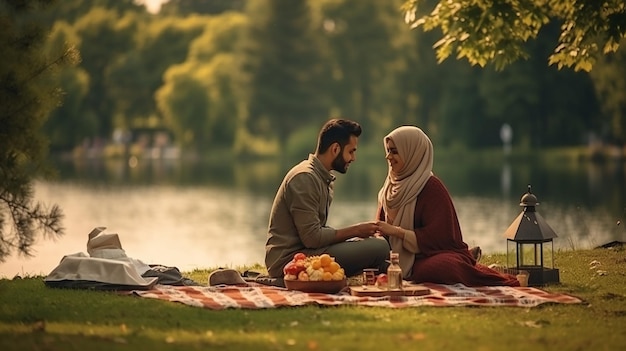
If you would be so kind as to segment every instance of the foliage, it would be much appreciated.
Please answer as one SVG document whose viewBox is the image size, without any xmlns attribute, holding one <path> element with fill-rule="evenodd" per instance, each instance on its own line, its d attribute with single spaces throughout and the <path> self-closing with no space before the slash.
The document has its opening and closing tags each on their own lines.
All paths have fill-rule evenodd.
<svg viewBox="0 0 626 351">
<path fill-rule="evenodd" d="M 95 7 L 108 9 L 119 15 L 129 12 L 139 13 L 145 11 L 145 7 L 139 4 L 134 0 L 73 0 L 71 1 L 52 1 L 51 5 L 45 13 L 40 14 L 40 18 L 48 25 L 52 25 L 56 21 L 61 20 L 72 24 L 92 10 Z"/>
<path fill-rule="evenodd" d="M 61 99 L 61 94 L 51 74 L 60 67 L 75 64 L 79 58 L 77 51 L 70 47 L 56 47 L 57 51 L 46 55 L 41 52 L 47 30 L 33 19 L 49 5 L 49 1 L 0 1 L 0 45 L 3 49 L 3 63 L 0 68 L 0 263 L 15 250 L 22 254 L 29 255 L 37 234 L 52 235 L 60 235 L 64 233 L 61 224 L 62 214 L 58 206 L 54 205 L 49 209 L 39 203 L 33 202 L 34 192 L 34 178 L 45 173 L 46 169 L 43 163 L 47 149 L 47 140 L 40 130 L 50 111 L 57 107 Z"/>
<path fill-rule="evenodd" d="M 533 148 L 587 143 L 593 134 L 601 141 L 619 143 L 626 138 L 624 103 L 626 75 L 620 73 L 626 59 L 619 51 L 598 56 L 592 72 L 558 69 L 558 65 L 546 65 L 562 32 L 563 17 L 569 6 L 543 24 L 539 15 L 530 15 L 528 26 L 510 27 L 499 15 L 518 2 L 471 1 L 455 15 L 468 17 L 450 23 L 451 28 L 463 28 L 476 21 L 474 16 L 485 17 L 481 28 L 501 22 L 500 44 L 520 48 L 527 60 L 506 61 L 509 69 L 504 72 L 505 51 L 484 63 L 502 61 L 494 67 L 471 66 L 460 60 L 441 61 L 431 43 L 438 41 L 438 32 L 413 30 L 399 19 L 405 0 L 379 1 L 316 0 L 280 1 L 225 1 L 170 0 L 159 13 L 151 14 L 132 0 L 58 1 L 50 11 L 37 16 L 38 22 L 53 27 L 44 49 L 47 54 L 65 42 L 80 48 L 83 61 L 79 67 L 68 67 L 59 72 L 59 85 L 65 92 L 65 105 L 53 111 L 44 128 L 54 152 L 72 152 L 76 155 L 99 155 L 95 152 L 80 153 L 82 147 L 121 149 L 114 135 L 126 135 L 127 149 L 141 155 L 143 145 L 135 132 L 147 128 L 167 129 L 184 150 L 232 149 L 235 154 L 274 155 L 289 143 L 304 144 L 293 139 L 307 134 L 300 131 L 322 123 L 327 118 L 340 115 L 358 120 L 365 127 L 360 146 L 379 142 L 396 125 L 413 124 L 423 127 L 440 147 L 481 148 L 500 146 L 499 129 L 506 122 L 514 127 L 513 147 Z M 527 35 L 534 22 L 542 24 L 534 36 Z M 435 1 L 416 1 L 422 11 Z M 459 49 L 477 36 L 451 45 Z M 542 12 L 557 12 L 540 6 L 547 1 L 534 3 Z M 495 3 L 483 12 L 470 9 Z M 550 1 L 551 5 L 568 4 L 565 0 Z M 586 22 L 577 19 L 577 30 Z M 514 36 L 515 40 L 505 41 L 506 34 Z M 609 24 L 601 22 L 594 24 L 599 28 Z M 533 7 L 519 0 L 519 6 Z"/>
<path fill-rule="evenodd" d="M 184 16 L 195 14 L 214 15 L 223 13 L 227 11 L 235 11 L 242 12 L 244 9 L 246 0 L 213 0 L 209 1 L 203 0 L 169 0 L 162 4 L 160 14 Z"/>
<path fill-rule="evenodd" d="M 165 73 L 163 86 L 155 93 L 159 111 L 163 116 L 164 124 L 172 129 L 181 144 L 195 149 L 199 151 L 208 149 L 212 146 L 232 146 L 237 122 L 238 103 L 236 94 L 239 73 L 235 54 L 237 39 L 241 34 L 246 22 L 245 16 L 234 13 L 211 18 L 204 17 L 203 33 L 190 42 L 186 61 L 178 65 L 170 66 Z"/>
<path fill-rule="evenodd" d="M 44 126 L 44 131 L 49 139 L 52 153 L 59 150 L 69 150 L 82 143 L 86 133 L 93 135 L 96 131 L 97 122 L 94 115 L 84 103 L 88 92 L 90 77 L 87 71 L 79 67 L 72 66 L 62 69 L 58 74 L 58 82 L 64 93 L 63 105 L 52 111 Z M 44 48 L 44 52 L 53 54 L 56 49 L 68 43 L 80 43 L 78 36 L 72 27 L 65 21 L 55 22 Z"/>
<path fill-rule="evenodd" d="M 311 350 L 379 350 L 383 348 L 433 350 L 468 350 L 468 339 L 475 349 L 498 350 L 505 344 L 507 350 L 617 350 L 626 343 L 626 335 L 621 333 L 626 303 L 625 259 L 623 250 L 591 250 L 557 252 L 555 265 L 560 269 L 561 284 L 546 286 L 544 290 L 574 295 L 582 299 L 584 303 L 573 305 L 546 304 L 531 308 L 422 307 L 397 309 L 353 306 L 325 307 L 312 306 L 259 310 L 206 310 L 181 304 L 100 291 L 54 289 L 45 287 L 40 277 L 0 281 L 3 299 L 0 303 L 0 347 L 4 350 L 53 350 L 80 349 L 117 351 L 142 349 L 159 350 L 201 349 L 248 350 L 306 349 Z M 196 281 L 205 283 L 210 269 L 187 273 Z M 483 255 L 484 264 L 503 263 L 502 255 Z"/>
<path fill-rule="evenodd" d="M 241 119 L 246 131 L 265 140 L 276 139 L 280 145 L 284 144 L 290 134 L 300 126 L 312 121 L 321 121 L 328 118 L 327 106 L 323 104 L 324 98 L 319 81 L 321 66 L 319 54 L 319 45 L 312 31 L 310 9 L 306 0 L 260 0 L 249 2 L 246 12 L 250 17 L 249 25 L 241 43 L 242 70 L 245 76 L 242 96 L 246 107 Z"/>
<path fill-rule="evenodd" d="M 529 58 L 523 44 L 530 40 L 536 39 L 541 29 L 552 21 L 560 24 L 560 35 L 549 60 L 549 64 L 556 64 L 558 68 L 569 67 L 579 70 L 590 71 L 599 56 L 617 51 L 620 41 L 626 34 L 626 4 L 621 0 L 607 0 L 603 1 L 591 0 L 507 0 L 503 1 L 489 0 L 468 0 L 438 1 L 430 11 L 432 1 L 424 0 L 407 0 L 403 6 L 406 22 L 414 28 L 421 26 L 427 31 L 437 28 L 441 30 L 442 38 L 434 44 L 440 62 L 454 54 L 458 58 L 465 58 L 473 65 L 485 66 L 489 62 L 494 62 L 496 69 L 500 69 L 521 58 Z"/>
<path fill-rule="evenodd" d="M 489 128 L 493 145 L 501 144 L 499 129 L 505 122 L 512 127 L 517 145 L 525 148 L 551 147 L 558 145 L 580 145 L 585 143 L 587 132 L 598 128 L 594 123 L 598 108 L 597 103 L 593 98 L 593 85 L 587 74 L 582 74 L 569 70 L 561 70 L 545 65 L 542 60 L 549 55 L 550 50 L 545 44 L 554 36 L 555 26 L 547 26 L 540 37 L 547 40 L 527 44 L 527 50 L 531 55 L 528 60 L 515 62 L 504 71 L 497 71 L 491 67 L 480 69 L 479 87 L 483 110 L 483 128 Z"/>
<path fill-rule="evenodd" d="M 84 16 L 77 20 L 74 27 L 81 39 L 79 48 L 82 58 L 81 67 L 90 74 L 89 85 L 85 99 L 85 104 L 88 108 L 87 113 L 94 116 L 96 121 L 96 130 L 94 134 L 86 134 L 86 138 L 96 139 L 101 136 L 111 136 L 114 129 L 113 120 L 117 106 L 114 96 L 114 92 L 120 89 L 119 82 L 107 79 L 111 64 L 121 59 L 124 53 L 130 50 L 133 46 L 133 34 L 137 29 L 139 22 L 136 14 L 126 12 L 121 19 L 115 10 L 95 7 Z"/>
<path fill-rule="evenodd" d="M 624 63 L 626 60 L 626 45 L 622 45 L 614 56 L 605 56 L 599 59 L 598 63 L 594 68 L 590 75 L 598 98 L 602 103 L 601 107 L 608 118 L 601 131 L 603 139 L 607 139 L 619 145 L 624 145 L 626 141 L 626 80 L 622 78 L 626 76 L 626 66 Z"/>
<path fill-rule="evenodd" d="M 390 104 L 386 101 L 395 98 L 398 92 L 396 88 L 403 52 L 402 40 L 409 31 L 401 29 L 399 21 L 388 22 L 397 15 L 397 8 L 393 1 L 351 1 L 341 0 L 322 2 L 317 5 L 323 16 L 316 26 L 322 30 L 325 58 L 330 80 L 327 84 L 330 94 L 329 98 L 335 115 L 340 115 L 350 118 L 358 119 L 365 131 L 361 138 L 362 142 L 382 138 L 377 131 L 390 129 Z M 394 35 L 399 36 L 398 40 L 394 40 Z"/>
<path fill-rule="evenodd" d="M 155 97 L 156 91 L 164 85 L 164 74 L 171 67 L 185 61 L 189 48 L 190 42 L 199 36 L 206 26 L 205 19 L 196 17 L 180 22 L 178 18 L 172 17 L 161 20 L 147 19 L 143 22 L 136 18 L 132 20 L 139 22 L 138 33 L 133 41 L 133 49 L 120 54 L 117 59 L 107 64 L 105 79 L 108 86 L 106 90 L 110 93 L 112 103 L 116 106 L 114 116 L 120 116 L 114 123 L 114 129 L 128 130 L 137 127 L 146 126 L 148 120 L 158 114 L 157 101 Z"/>
</svg>

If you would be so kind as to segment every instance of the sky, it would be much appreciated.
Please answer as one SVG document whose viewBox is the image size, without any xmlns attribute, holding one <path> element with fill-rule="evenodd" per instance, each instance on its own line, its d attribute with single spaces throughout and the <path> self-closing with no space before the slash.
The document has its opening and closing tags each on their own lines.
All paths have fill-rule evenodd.
<svg viewBox="0 0 626 351">
<path fill-rule="evenodd" d="M 142 3 L 146 5 L 147 10 L 152 13 L 156 13 L 160 10 L 161 4 L 170 0 L 137 0 L 138 3 Z"/>
</svg>

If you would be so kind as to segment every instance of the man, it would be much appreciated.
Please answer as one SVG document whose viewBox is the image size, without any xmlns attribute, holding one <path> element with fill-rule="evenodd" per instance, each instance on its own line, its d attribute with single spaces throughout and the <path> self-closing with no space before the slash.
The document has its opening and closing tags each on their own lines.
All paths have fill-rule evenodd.
<svg viewBox="0 0 626 351">
<path fill-rule="evenodd" d="M 270 277 L 277 278 L 282 282 L 284 265 L 291 261 L 295 253 L 302 252 L 308 256 L 326 253 L 333 257 L 344 269 L 347 276 L 355 275 L 366 268 L 377 268 L 385 273 L 390 249 L 385 239 L 372 237 L 380 229 L 375 221 L 359 223 L 345 228 L 337 229 L 327 226 L 328 211 L 332 201 L 335 176 L 330 171 L 346 173 L 351 163 L 355 161 L 358 139 L 362 130 L 358 123 L 344 119 L 331 119 L 325 123 L 319 134 L 315 153 L 292 168 L 285 176 L 277 192 L 270 213 L 265 261 Z"/>
</svg>

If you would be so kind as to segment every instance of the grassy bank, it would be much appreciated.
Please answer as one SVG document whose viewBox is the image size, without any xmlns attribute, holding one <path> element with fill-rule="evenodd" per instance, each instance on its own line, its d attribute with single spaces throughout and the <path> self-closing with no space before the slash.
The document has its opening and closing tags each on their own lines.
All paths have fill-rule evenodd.
<svg viewBox="0 0 626 351">
<path fill-rule="evenodd" d="M 435 350 L 614 350 L 626 347 L 626 253 L 624 249 L 596 249 L 580 251 L 561 251 L 556 254 L 556 267 L 560 269 L 561 283 L 545 287 L 548 291 L 568 293 L 584 299 L 584 303 L 575 305 L 543 305 L 533 308 L 517 308 L 423 307 L 397 310 L 367 307 L 321 307 L 313 306 L 264 310 L 234 310 L 212 311 L 169 302 L 120 295 L 109 292 L 52 289 L 44 286 L 42 276 L 0 281 L 0 349 L 5 350 L 230 350 L 374 350 L 408 349 Z M 196 281 L 205 282 L 209 271 L 198 270 L 186 274 Z M 503 256 L 485 256 L 482 263 L 503 262 Z"/>
</svg>

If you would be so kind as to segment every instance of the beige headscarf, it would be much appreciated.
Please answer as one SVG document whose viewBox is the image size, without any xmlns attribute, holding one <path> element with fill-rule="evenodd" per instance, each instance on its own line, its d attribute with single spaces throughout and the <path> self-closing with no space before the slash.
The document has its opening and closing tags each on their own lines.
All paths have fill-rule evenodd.
<svg viewBox="0 0 626 351">
<path fill-rule="evenodd" d="M 383 140 L 385 149 L 387 140 L 390 139 L 394 142 L 399 154 L 405 162 L 404 167 L 397 174 L 393 174 L 390 166 L 385 182 L 378 195 L 379 204 L 381 204 L 386 216 L 385 220 L 393 219 L 392 224 L 413 231 L 416 200 L 428 180 L 432 176 L 433 160 L 433 148 L 431 140 L 420 128 L 413 126 L 401 126 L 389 133 Z M 392 251 L 400 253 L 400 264 L 405 276 L 410 274 L 417 249 L 416 237 L 412 236 L 403 240 L 396 237 L 389 237 Z"/>
</svg>

